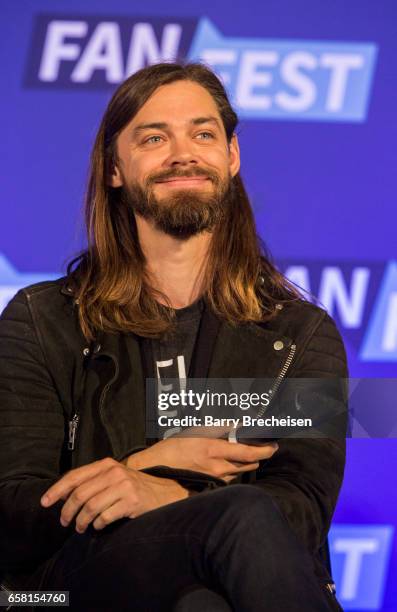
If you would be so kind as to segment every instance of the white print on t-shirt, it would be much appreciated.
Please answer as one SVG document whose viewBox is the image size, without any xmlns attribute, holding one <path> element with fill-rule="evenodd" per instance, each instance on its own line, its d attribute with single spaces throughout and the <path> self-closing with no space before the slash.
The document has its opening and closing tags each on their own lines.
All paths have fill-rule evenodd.
<svg viewBox="0 0 397 612">
<path fill-rule="evenodd" d="M 177 360 L 178 376 L 180 384 L 180 388 L 186 389 L 186 374 L 185 359 L 183 355 L 178 355 L 176 359 Z M 161 377 L 160 368 L 167 368 L 172 366 L 174 362 L 174 359 L 170 359 L 168 360 L 160 361 L 156 361 L 156 367 L 157 377 L 161 382 Z M 172 384 L 167 385 L 158 385 L 165 391 L 172 391 Z"/>
<path fill-rule="evenodd" d="M 174 363 L 174 359 L 168 359 L 170 360 L 156 361 L 156 369 L 157 379 L 159 380 L 158 393 L 166 392 L 170 392 L 174 389 L 172 384 L 163 384 L 160 370 L 163 368 L 170 368 Z M 183 355 L 178 355 L 176 359 L 180 389 L 186 390 L 186 372 L 185 359 Z M 164 439 L 182 430 L 182 427 L 175 427 L 165 431 L 163 437 Z M 162 411 L 161 414 L 170 417 L 176 417 L 178 413 L 177 410 L 168 410 L 166 411 Z"/>
</svg>

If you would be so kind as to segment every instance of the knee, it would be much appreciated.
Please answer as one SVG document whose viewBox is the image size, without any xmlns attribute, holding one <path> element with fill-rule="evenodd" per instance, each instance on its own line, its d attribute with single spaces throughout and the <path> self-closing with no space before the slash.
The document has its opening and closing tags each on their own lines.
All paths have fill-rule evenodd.
<svg viewBox="0 0 397 612">
<path fill-rule="evenodd" d="M 283 528 L 287 525 L 272 497 L 260 488 L 253 485 L 245 484 L 235 484 L 223 489 L 224 514 L 231 522 L 231 524 L 241 524 L 246 525 L 251 523 L 255 525 L 265 522 L 268 527 L 279 528 Z"/>
<path fill-rule="evenodd" d="M 207 542 L 210 551 L 229 550 L 236 546 L 252 552 L 258 550 L 258 544 L 264 559 L 268 555 L 272 560 L 272 564 L 276 564 L 274 549 L 284 551 L 277 558 L 279 563 L 284 564 L 284 552 L 288 553 L 296 544 L 294 535 L 287 521 L 269 495 L 260 488 L 253 485 L 243 484 L 231 485 L 219 492 L 219 505 L 215 503 L 215 491 L 211 509 L 212 519 L 212 525 L 211 534 Z"/>
<path fill-rule="evenodd" d="M 260 487 L 249 484 L 231 484 L 223 490 L 224 491 L 233 505 L 237 507 L 242 507 L 247 509 L 252 507 L 255 508 L 262 508 L 276 509 L 276 507 L 270 495 L 269 495 Z"/>
</svg>

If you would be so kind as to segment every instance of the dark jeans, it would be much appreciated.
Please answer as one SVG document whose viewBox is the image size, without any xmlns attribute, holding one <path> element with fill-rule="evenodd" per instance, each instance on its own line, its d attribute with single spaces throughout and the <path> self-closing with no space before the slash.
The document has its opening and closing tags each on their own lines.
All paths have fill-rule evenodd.
<svg viewBox="0 0 397 612">
<path fill-rule="evenodd" d="M 74 534 L 58 553 L 40 588 L 45 589 L 70 591 L 70 610 L 89 612 L 95 610 L 147 612 L 171 611 L 182 594 L 196 585 L 203 585 L 221 594 L 234 611 L 241 612 L 326 612 L 339 608 L 315 578 L 312 559 L 297 539 L 269 496 L 260 488 L 246 484 L 237 484 L 199 494 L 147 513 L 135 519 L 122 519 L 97 532 L 91 527 L 83 534 Z"/>
</svg>

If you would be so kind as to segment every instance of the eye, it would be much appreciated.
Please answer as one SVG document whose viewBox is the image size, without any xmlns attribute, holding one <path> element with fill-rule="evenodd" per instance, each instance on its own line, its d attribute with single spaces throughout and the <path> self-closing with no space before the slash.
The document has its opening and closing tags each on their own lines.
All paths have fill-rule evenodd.
<svg viewBox="0 0 397 612">
<path fill-rule="evenodd" d="M 201 132 L 196 136 L 200 137 L 200 139 L 206 140 L 213 139 L 214 137 L 214 135 L 212 133 L 204 131 L 205 132 Z"/>
<path fill-rule="evenodd" d="M 151 136 L 146 139 L 145 139 L 143 144 L 149 144 L 156 143 L 161 141 L 161 136 L 157 135 L 152 135 L 154 136 Z"/>
</svg>

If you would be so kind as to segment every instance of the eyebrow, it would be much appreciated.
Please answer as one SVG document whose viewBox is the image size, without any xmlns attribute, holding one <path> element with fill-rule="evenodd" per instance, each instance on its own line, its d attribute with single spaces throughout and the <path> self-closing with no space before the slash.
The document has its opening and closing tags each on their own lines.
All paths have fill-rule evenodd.
<svg viewBox="0 0 397 612">
<path fill-rule="evenodd" d="M 165 130 L 169 128 L 169 124 L 165 122 L 152 122 L 150 123 L 144 123 L 139 125 L 135 127 L 132 133 L 132 137 L 136 136 L 144 130 L 153 129 Z M 191 125 L 200 125 L 208 123 L 213 123 L 220 129 L 220 124 L 218 119 L 214 116 L 204 116 L 202 117 L 198 117 L 190 120 Z"/>
</svg>

